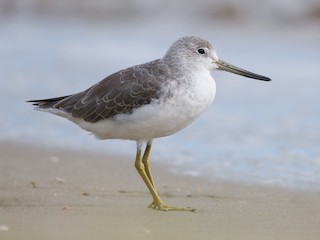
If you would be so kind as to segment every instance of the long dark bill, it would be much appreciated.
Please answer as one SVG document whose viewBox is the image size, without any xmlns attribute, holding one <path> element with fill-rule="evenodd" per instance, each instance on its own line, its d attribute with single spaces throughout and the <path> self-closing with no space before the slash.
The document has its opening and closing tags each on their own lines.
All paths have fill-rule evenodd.
<svg viewBox="0 0 320 240">
<path fill-rule="evenodd" d="M 251 72 L 237 67 L 222 60 L 219 60 L 215 62 L 217 64 L 218 68 L 218 70 L 221 70 L 229 72 L 243 76 L 250 78 L 251 78 L 264 81 L 271 81 L 271 79 L 267 77 L 257 74 Z"/>
</svg>

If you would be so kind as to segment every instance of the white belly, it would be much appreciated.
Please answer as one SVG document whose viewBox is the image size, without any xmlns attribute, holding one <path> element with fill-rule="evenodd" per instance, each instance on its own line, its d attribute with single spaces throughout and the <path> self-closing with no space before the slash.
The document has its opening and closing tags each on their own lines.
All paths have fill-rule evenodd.
<svg viewBox="0 0 320 240">
<path fill-rule="evenodd" d="M 79 119 L 70 119 L 84 129 L 95 134 L 97 138 L 104 139 L 119 139 L 142 140 L 147 140 L 170 135 L 184 128 L 194 121 L 198 117 L 210 106 L 215 96 L 216 88 L 214 80 L 209 73 L 197 75 L 197 79 L 193 80 L 191 85 L 180 87 L 179 90 L 175 89 L 169 99 L 151 102 L 151 104 L 145 105 L 139 108 L 129 115 L 119 115 L 112 119 L 103 120 L 96 123 L 89 123 Z"/>
</svg>

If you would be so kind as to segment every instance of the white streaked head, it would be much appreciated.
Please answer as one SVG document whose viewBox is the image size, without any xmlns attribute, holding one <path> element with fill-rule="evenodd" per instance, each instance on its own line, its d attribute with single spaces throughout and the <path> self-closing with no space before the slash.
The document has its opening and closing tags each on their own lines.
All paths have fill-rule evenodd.
<svg viewBox="0 0 320 240">
<path fill-rule="evenodd" d="M 270 81 L 271 79 L 248 71 L 237 67 L 219 59 L 215 49 L 211 43 L 199 37 L 193 36 L 186 36 L 188 37 L 183 37 L 174 42 L 170 47 L 163 58 L 163 59 L 167 64 L 172 66 L 181 70 L 186 69 L 192 70 L 194 71 L 199 70 L 203 71 L 204 70 L 211 72 L 215 70 L 221 70 L 226 71 L 240 75 L 250 78 L 266 81 Z"/>
<path fill-rule="evenodd" d="M 211 43 L 205 40 L 195 36 L 189 36 L 187 37 L 183 37 L 174 42 L 170 47 L 166 53 L 163 59 L 168 63 L 180 67 L 184 68 L 185 67 L 195 69 L 199 68 L 202 70 L 203 68 L 211 72 L 218 67 L 214 63 L 219 60 L 216 52 L 214 48 Z"/>
</svg>

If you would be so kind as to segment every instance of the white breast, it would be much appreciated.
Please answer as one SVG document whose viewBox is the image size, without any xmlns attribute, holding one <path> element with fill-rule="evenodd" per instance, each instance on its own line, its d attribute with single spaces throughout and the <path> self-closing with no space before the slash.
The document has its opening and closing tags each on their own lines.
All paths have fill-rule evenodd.
<svg viewBox="0 0 320 240">
<path fill-rule="evenodd" d="M 209 72 L 206 71 L 196 75 L 197 77 L 188 82 L 188 84 L 181 84 L 177 89 L 176 86 L 171 86 L 171 91 L 172 93 L 170 98 L 158 101 L 158 100 L 139 108 L 129 115 L 119 115 L 115 118 L 111 120 L 103 120 L 92 124 L 79 119 L 70 119 L 84 129 L 95 134 L 98 138 L 105 139 L 119 139 L 142 140 L 148 140 L 159 137 L 167 136 L 179 131 L 187 126 L 203 113 L 209 107 L 213 100 L 215 95 L 216 89 L 215 83 Z"/>
</svg>

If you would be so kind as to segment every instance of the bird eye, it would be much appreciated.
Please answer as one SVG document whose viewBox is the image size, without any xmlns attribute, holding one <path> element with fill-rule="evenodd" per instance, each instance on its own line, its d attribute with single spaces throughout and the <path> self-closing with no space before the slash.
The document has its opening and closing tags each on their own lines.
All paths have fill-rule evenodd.
<svg viewBox="0 0 320 240">
<path fill-rule="evenodd" d="M 203 54 L 205 53 L 205 50 L 201 48 L 199 50 L 198 48 L 198 53 Z"/>
</svg>

